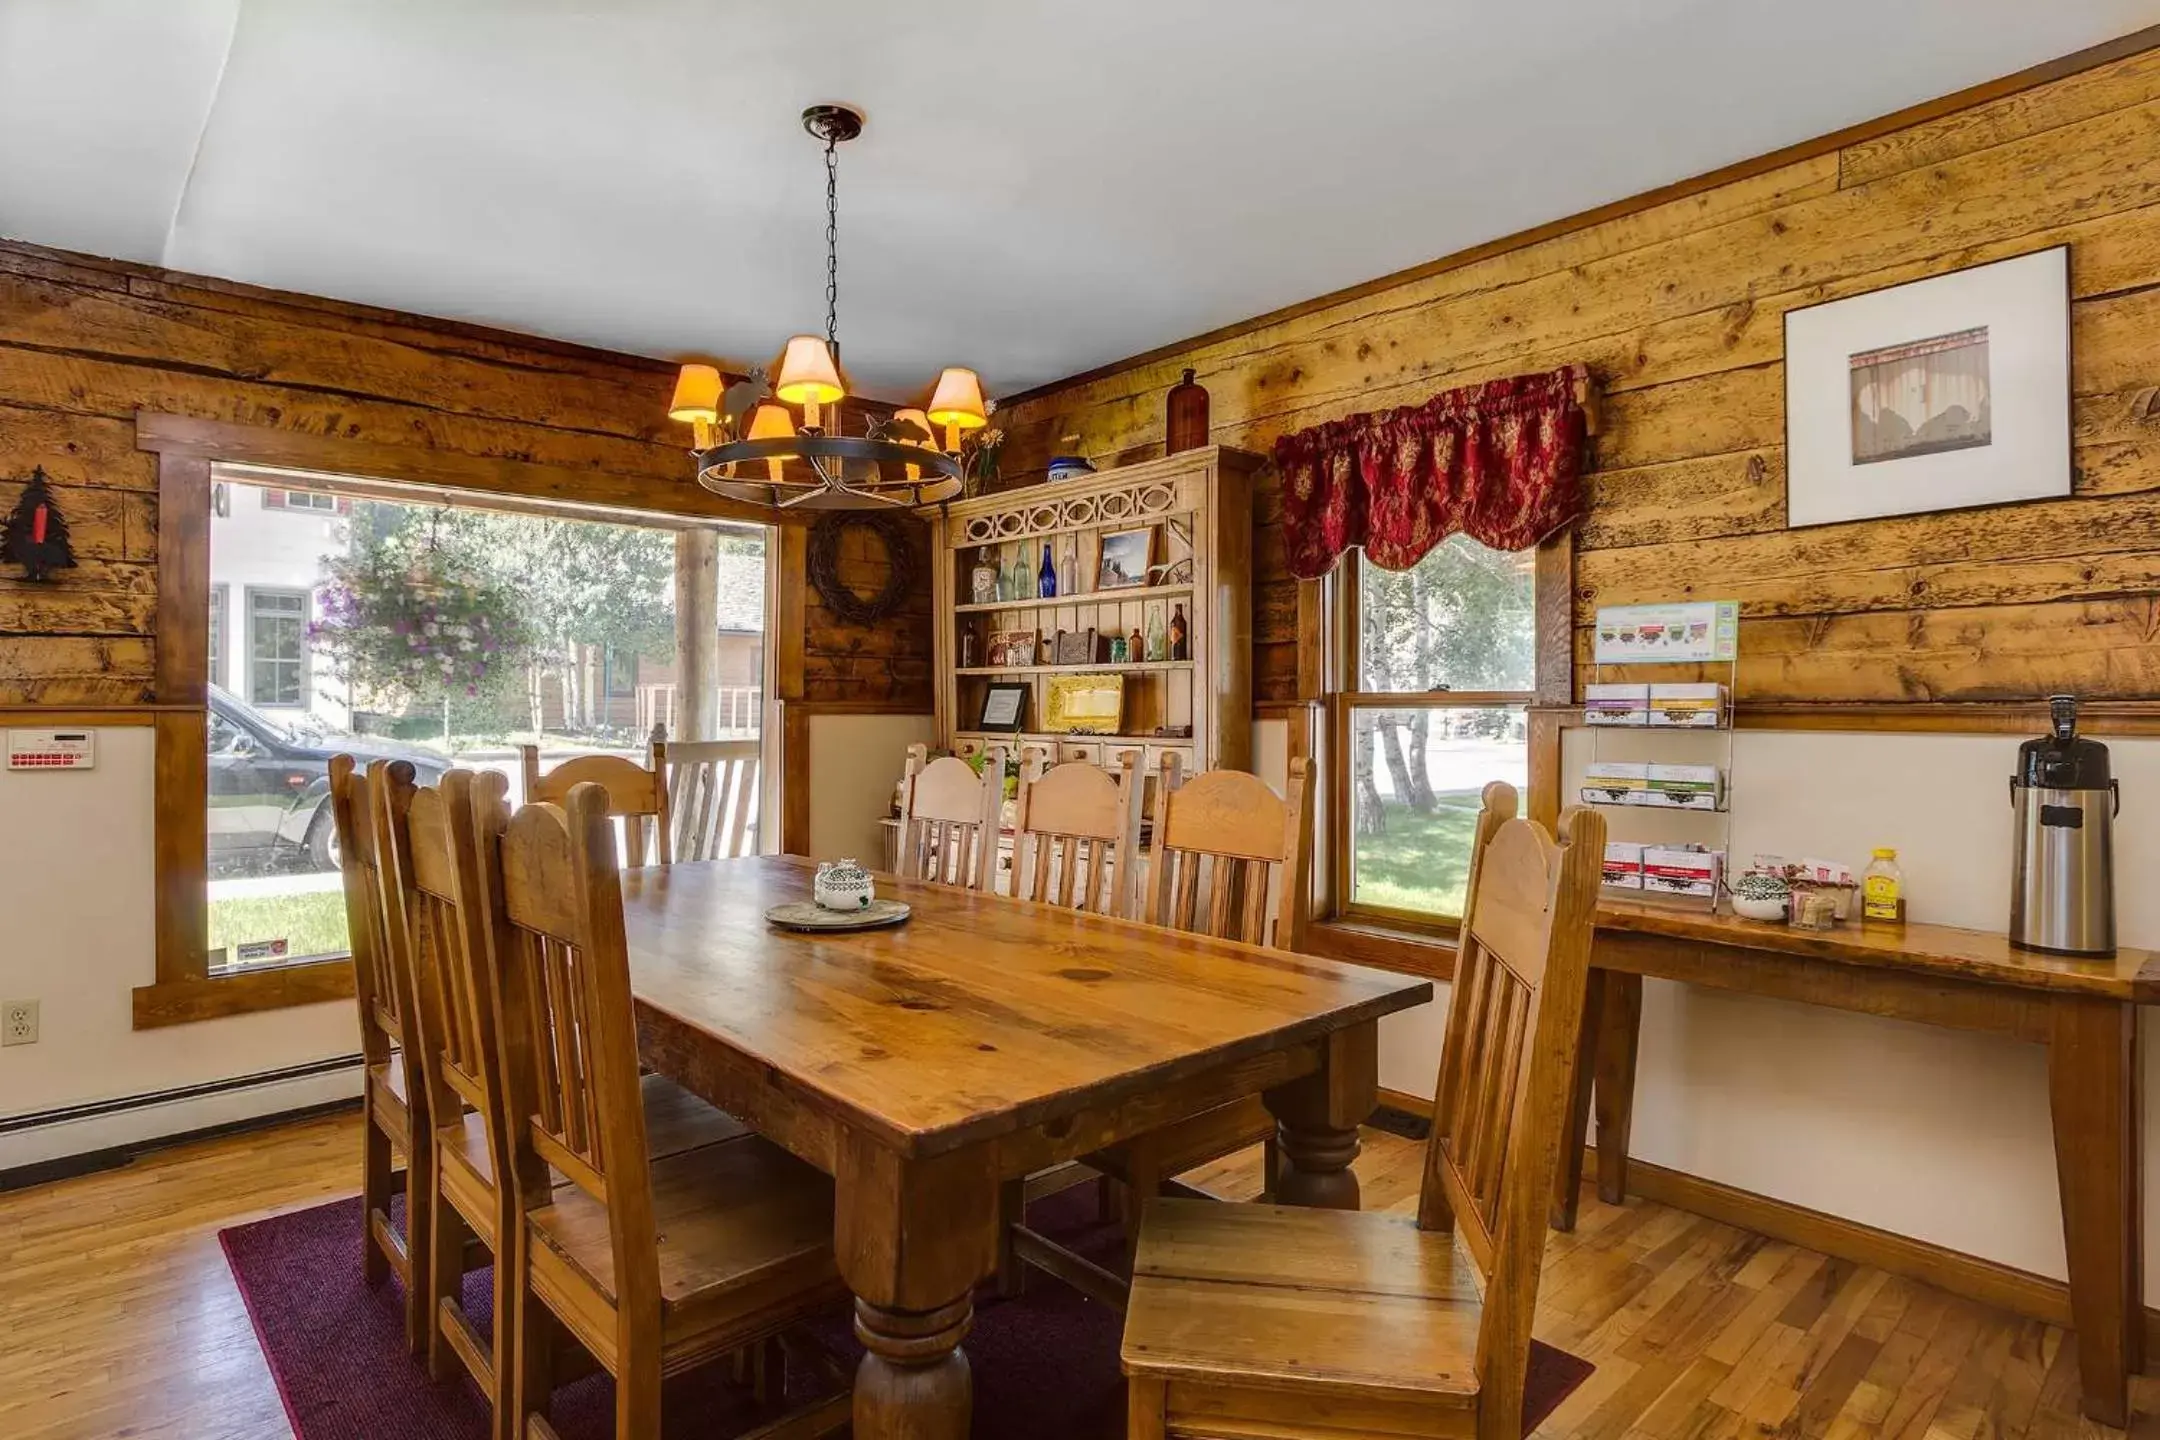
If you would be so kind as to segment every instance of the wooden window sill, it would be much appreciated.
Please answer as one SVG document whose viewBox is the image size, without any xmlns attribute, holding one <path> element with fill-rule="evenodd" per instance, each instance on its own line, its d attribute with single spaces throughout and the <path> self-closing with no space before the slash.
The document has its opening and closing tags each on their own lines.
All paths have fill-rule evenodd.
<svg viewBox="0 0 2160 1440">
<path fill-rule="evenodd" d="M 133 990 L 133 1028 L 138 1031 L 262 1011 L 351 999 L 355 993 L 354 970 L 349 956 L 211 978 L 189 978 L 159 982 Z"/>
<path fill-rule="evenodd" d="M 1458 948 L 1452 938 L 1436 930 L 1428 931 L 1357 917 L 1311 923 L 1306 930 L 1304 947 L 1308 952 L 1334 959 L 1440 981 L 1452 981 Z"/>
</svg>

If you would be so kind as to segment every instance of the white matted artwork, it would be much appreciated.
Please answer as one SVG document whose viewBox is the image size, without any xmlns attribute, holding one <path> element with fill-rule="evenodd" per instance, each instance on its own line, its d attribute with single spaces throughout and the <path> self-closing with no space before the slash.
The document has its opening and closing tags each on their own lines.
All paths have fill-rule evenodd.
<svg viewBox="0 0 2160 1440">
<path fill-rule="evenodd" d="M 1785 364 L 1789 528 L 2059 496 L 2071 493 L 2068 246 L 2058 247 L 1786 313 Z"/>
</svg>

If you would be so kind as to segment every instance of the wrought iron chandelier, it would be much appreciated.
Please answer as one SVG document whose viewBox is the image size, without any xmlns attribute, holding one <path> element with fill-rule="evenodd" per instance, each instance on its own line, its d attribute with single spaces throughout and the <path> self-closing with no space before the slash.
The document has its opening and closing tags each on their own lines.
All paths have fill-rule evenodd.
<svg viewBox="0 0 2160 1440">
<path fill-rule="evenodd" d="M 858 436 L 839 435 L 839 403 L 848 393 L 838 367 L 837 308 L 837 146 L 861 134 L 864 117 L 850 107 L 820 104 L 802 112 L 804 129 L 824 142 L 827 183 L 826 335 L 794 335 L 784 347 L 769 395 L 761 371 L 731 388 L 713 365 L 683 365 L 669 410 L 670 418 L 693 424 L 698 483 L 715 493 L 775 509 L 879 509 L 936 503 L 961 492 L 960 435 L 987 423 L 987 408 L 976 372 L 956 366 L 943 369 L 927 409 L 903 408 Z M 789 406 L 800 407 L 799 425 Z M 823 423 L 830 409 L 832 429 Z"/>
</svg>

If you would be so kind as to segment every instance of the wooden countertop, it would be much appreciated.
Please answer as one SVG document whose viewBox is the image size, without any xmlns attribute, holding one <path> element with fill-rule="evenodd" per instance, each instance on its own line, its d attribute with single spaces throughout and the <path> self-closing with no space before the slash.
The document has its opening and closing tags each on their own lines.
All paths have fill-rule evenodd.
<svg viewBox="0 0 2160 1440">
<path fill-rule="evenodd" d="M 1843 964 L 1887 967 L 1934 976 L 2033 990 L 2084 994 L 2137 1003 L 2160 1003 L 2160 953 L 2124 946 L 2113 958 L 2093 959 L 2035 953 L 2013 948 L 2003 933 L 1917 923 L 1894 926 L 1870 926 L 1852 922 L 1827 931 L 1805 930 L 1723 914 L 1712 915 L 1654 903 L 1605 898 L 1600 904 L 1597 923 L 1601 931 L 1662 937 L 1802 956 Z"/>
</svg>

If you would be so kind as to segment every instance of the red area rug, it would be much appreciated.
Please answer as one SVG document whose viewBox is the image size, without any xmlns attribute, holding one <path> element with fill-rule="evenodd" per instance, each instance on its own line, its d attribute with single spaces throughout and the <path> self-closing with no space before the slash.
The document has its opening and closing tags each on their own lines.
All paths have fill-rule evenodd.
<svg viewBox="0 0 2160 1440">
<path fill-rule="evenodd" d="M 362 1210 L 357 1197 L 222 1231 L 220 1237 L 298 1440 L 487 1440 L 487 1408 L 478 1391 L 462 1378 L 438 1386 L 405 1350 L 397 1282 L 371 1292 L 361 1280 Z M 984 1291 L 965 1349 L 971 1360 L 975 1400 L 974 1435 L 989 1440 L 1116 1440 L 1124 1431 L 1124 1385 L 1118 1362 L 1121 1316 L 1038 1273 L 1022 1297 L 1006 1301 Z M 724 1378 L 724 1365 L 670 1380 L 665 1393 L 666 1440 L 730 1436 L 769 1416 Z M 1037 1204 L 1030 1216 L 1036 1227 L 1107 1264 L 1121 1251 L 1114 1229 L 1093 1224 L 1092 1190 L 1085 1187 Z M 552 1417 L 566 1440 L 611 1440 L 612 1381 L 596 1374 L 556 1391 Z M 1593 1371 L 1590 1362 L 1534 1342 L 1527 1390 L 1526 1435 Z M 819 1328 L 819 1338 L 851 1368 L 860 1355 L 843 1310 Z M 493 1278 L 485 1270 L 466 1277 L 464 1305 L 485 1327 Z M 791 1375 L 791 1404 L 808 1397 L 804 1378 Z"/>
</svg>

